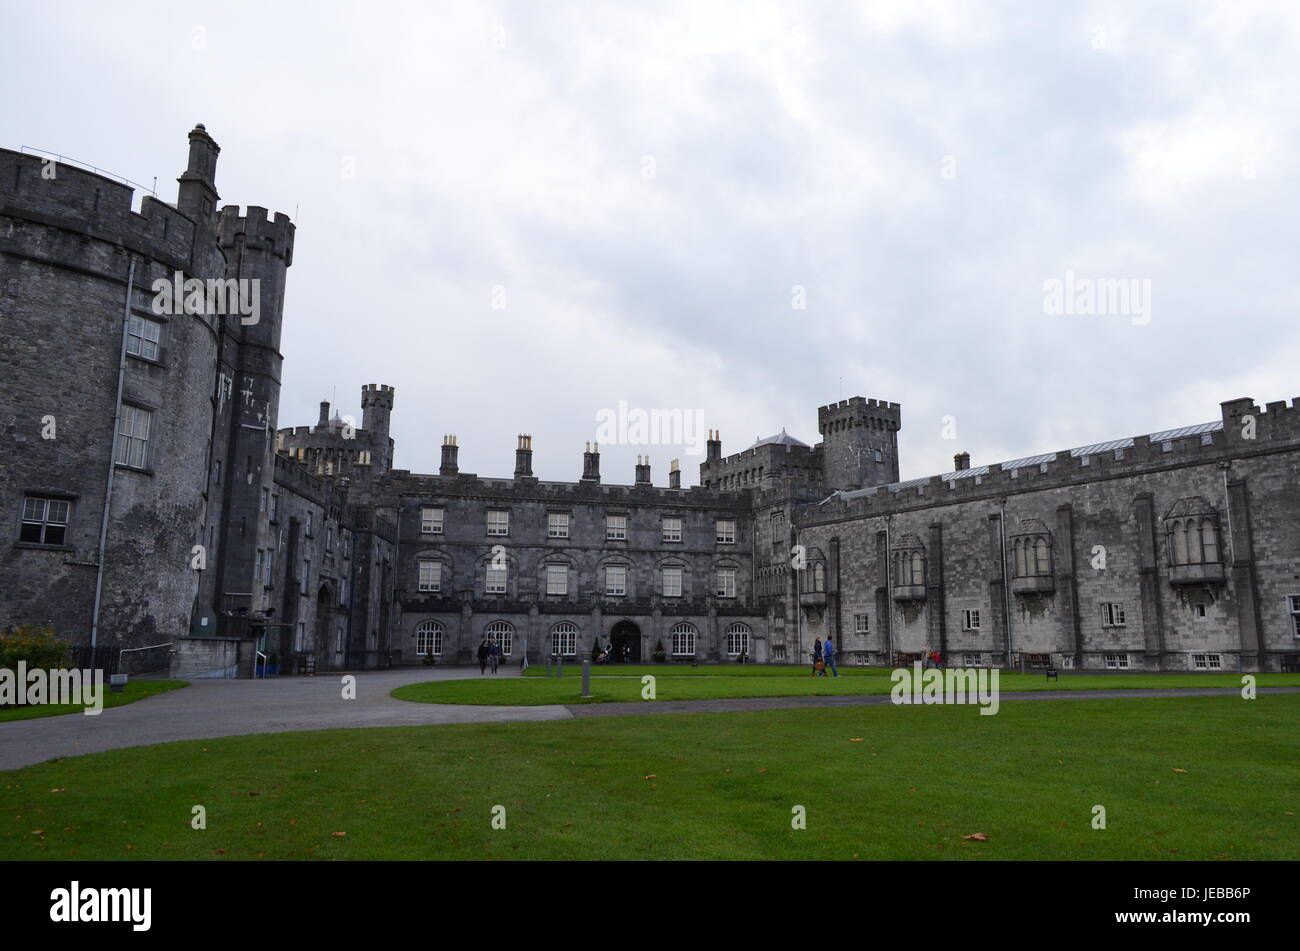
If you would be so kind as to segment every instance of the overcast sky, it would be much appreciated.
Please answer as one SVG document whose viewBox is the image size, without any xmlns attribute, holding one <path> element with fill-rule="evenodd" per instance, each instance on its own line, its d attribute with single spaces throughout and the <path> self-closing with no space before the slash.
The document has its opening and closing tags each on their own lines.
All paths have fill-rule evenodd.
<svg viewBox="0 0 1300 951">
<path fill-rule="evenodd" d="M 1104 3 L 744 2 L 192 3 L 0 3 L 0 50 L 5 66 L 0 146 L 55 150 L 158 188 L 172 202 L 192 125 L 201 121 L 222 147 L 217 184 L 224 203 L 261 205 L 294 216 L 299 229 L 286 299 L 281 426 L 314 423 L 321 398 L 358 417 L 362 383 L 394 385 L 397 467 L 436 472 L 443 433 L 459 435 L 461 470 L 509 477 L 517 433 L 532 433 L 538 477 L 575 481 L 602 408 L 698 410 L 731 454 L 780 429 L 814 444 L 817 406 L 855 394 L 902 403 L 901 477 L 945 472 L 963 448 L 976 465 L 1219 418 L 1219 402 L 1244 395 L 1266 402 L 1299 395 L 1297 334 L 1300 5 Z M 1147 314 L 1047 314 L 1044 282 L 1078 278 L 1149 281 Z M 700 459 L 680 445 L 603 446 L 603 480 L 631 483 L 635 455 L 649 453 L 657 485 L 676 456 L 692 485 Z"/>
</svg>

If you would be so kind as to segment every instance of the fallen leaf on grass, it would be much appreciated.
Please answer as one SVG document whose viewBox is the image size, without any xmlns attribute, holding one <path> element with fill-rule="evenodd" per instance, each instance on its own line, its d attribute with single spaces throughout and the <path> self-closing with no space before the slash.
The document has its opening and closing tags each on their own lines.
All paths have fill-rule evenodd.
<svg viewBox="0 0 1300 951">
<path fill-rule="evenodd" d="M 657 778 L 657 774 L 650 774 L 643 777 L 647 780 L 652 780 Z"/>
<path fill-rule="evenodd" d="M 57 793 L 61 792 L 66 791 L 66 787 L 62 788 L 54 788 L 49 791 L 52 793 Z"/>
<path fill-rule="evenodd" d="M 849 740 L 852 742 L 864 742 L 864 738 L 860 737 L 856 737 Z"/>
<path fill-rule="evenodd" d="M 965 840 L 986 841 L 989 839 L 989 835 L 982 833 L 976 833 L 960 837 Z"/>
<path fill-rule="evenodd" d="M 1174 768 L 1173 771 L 1177 773 L 1187 773 L 1187 770 L 1179 768 Z"/>
</svg>

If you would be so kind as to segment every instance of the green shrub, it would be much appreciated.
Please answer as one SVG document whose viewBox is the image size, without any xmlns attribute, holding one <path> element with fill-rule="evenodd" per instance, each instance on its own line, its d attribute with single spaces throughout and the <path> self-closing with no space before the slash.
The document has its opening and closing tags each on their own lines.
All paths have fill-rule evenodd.
<svg viewBox="0 0 1300 951">
<path fill-rule="evenodd" d="M 0 636 L 0 669 L 16 670 L 19 662 L 24 661 L 28 669 L 53 669 L 66 668 L 70 661 L 70 645 L 56 636 L 52 627 L 41 627 L 30 625 L 8 626 Z"/>
</svg>

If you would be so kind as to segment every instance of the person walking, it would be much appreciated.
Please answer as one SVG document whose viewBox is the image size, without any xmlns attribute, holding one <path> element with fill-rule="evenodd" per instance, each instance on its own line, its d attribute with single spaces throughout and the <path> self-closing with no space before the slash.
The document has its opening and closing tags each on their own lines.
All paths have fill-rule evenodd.
<svg viewBox="0 0 1300 951">
<path fill-rule="evenodd" d="M 498 672 L 498 668 L 502 650 L 501 644 L 494 639 L 489 642 L 489 662 L 491 671 L 495 676 Z"/>
<path fill-rule="evenodd" d="M 477 657 L 480 664 L 480 671 L 481 675 L 485 673 L 490 654 L 490 650 L 486 639 L 483 639 L 480 644 L 477 651 Z"/>
<path fill-rule="evenodd" d="M 942 661 L 941 656 L 936 650 L 929 655 L 930 661 L 934 669 L 941 670 L 942 668 Z"/>
<path fill-rule="evenodd" d="M 813 676 L 823 669 L 823 648 L 821 639 L 819 637 L 815 639 L 813 650 Z"/>
<path fill-rule="evenodd" d="M 835 677 L 839 677 L 835 661 L 835 647 L 833 643 L 833 635 L 828 635 L 823 649 L 824 659 L 824 665 L 820 675 L 825 676 L 826 672 L 825 668 L 829 667 Z"/>
</svg>

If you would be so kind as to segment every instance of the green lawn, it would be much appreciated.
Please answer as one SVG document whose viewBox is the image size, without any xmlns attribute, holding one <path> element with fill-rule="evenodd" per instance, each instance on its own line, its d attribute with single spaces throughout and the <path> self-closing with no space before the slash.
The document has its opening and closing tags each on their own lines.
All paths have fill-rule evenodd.
<svg viewBox="0 0 1300 951">
<path fill-rule="evenodd" d="M 820 696 L 888 694 L 893 686 L 888 670 L 859 668 L 842 671 L 843 677 L 813 677 L 806 668 L 765 668 L 769 673 L 748 673 L 764 667 L 710 667 L 706 668 L 636 667 L 630 675 L 613 668 L 593 668 L 590 700 L 581 699 L 581 669 L 567 669 L 562 677 L 533 677 L 531 668 L 523 678 L 486 676 L 408 685 L 391 691 L 395 698 L 418 702 L 487 705 L 538 705 L 638 701 L 642 699 L 641 672 L 656 675 L 655 700 L 677 700 L 785 696 Z M 1136 688 L 1219 688 L 1240 691 L 1240 674 L 1184 674 L 1066 675 L 1049 682 L 1043 674 L 1001 673 L 999 679 L 1000 691 L 1055 691 Z M 1257 686 L 1300 686 L 1300 674 L 1256 674 Z"/>
<path fill-rule="evenodd" d="M 996 716 L 982 716 L 971 706 L 900 706 L 580 719 L 553 722 L 342 730 L 216 739 L 107 752 L 0 773 L 0 859 L 1008 859 L 1294 859 L 1300 852 L 1295 726 L 1300 720 L 1300 695 L 1265 695 L 1254 701 L 1217 697 L 1005 704 Z M 206 806 L 207 830 L 191 829 L 192 807 Z M 489 826 L 494 805 L 506 807 L 506 830 Z M 792 807 L 806 808 L 807 829 L 791 829 Z M 1107 829 L 1091 828 L 1095 804 L 1107 809 Z"/>
<path fill-rule="evenodd" d="M 104 709 L 125 705 L 161 693 L 187 686 L 189 682 L 165 680 L 128 681 L 121 693 L 114 693 L 110 691 L 106 681 L 104 685 L 103 704 Z M 34 706 L 0 707 L 0 722 L 75 713 L 84 715 L 85 706 L 70 704 L 42 704 Z"/>
</svg>

